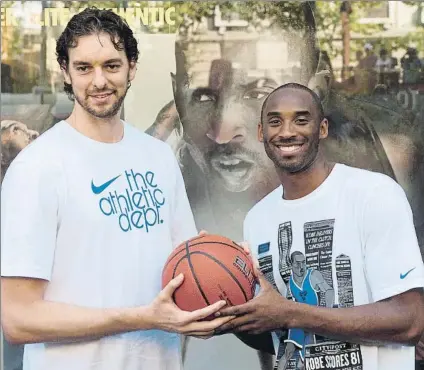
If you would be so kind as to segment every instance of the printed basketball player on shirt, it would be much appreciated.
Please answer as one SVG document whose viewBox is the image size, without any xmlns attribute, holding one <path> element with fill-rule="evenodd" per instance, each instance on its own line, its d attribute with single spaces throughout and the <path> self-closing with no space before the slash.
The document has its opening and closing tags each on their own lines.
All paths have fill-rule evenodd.
<svg viewBox="0 0 424 370">
<path fill-rule="evenodd" d="M 289 286 L 292 297 L 297 302 L 312 305 L 319 305 L 319 298 L 318 293 L 321 292 L 325 294 L 325 302 L 327 307 L 332 307 L 334 303 L 334 290 L 325 280 L 320 272 L 311 268 L 307 268 L 304 254 L 298 251 L 291 253 L 292 273 L 289 282 Z M 314 333 L 308 333 L 301 329 L 295 328 L 289 330 L 288 340 L 285 340 L 286 345 L 285 352 L 281 360 L 280 370 L 286 370 L 287 363 L 292 357 L 296 349 L 299 353 L 299 362 L 297 366 L 300 367 L 304 359 L 304 351 L 305 345 L 317 343 Z"/>
</svg>

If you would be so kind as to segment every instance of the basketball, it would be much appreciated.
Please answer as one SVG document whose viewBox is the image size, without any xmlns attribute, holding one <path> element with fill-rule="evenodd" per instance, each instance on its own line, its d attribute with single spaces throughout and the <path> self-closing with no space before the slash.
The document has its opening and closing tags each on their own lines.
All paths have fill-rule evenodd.
<svg viewBox="0 0 424 370">
<path fill-rule="evenodd" d="M 256 279 L 253 273 L 253 265 L 249 257 L 241 246 L 227 238 L 222 236 L 207 234 L 190 239 L 177 247 L 168 258 L 164 267 L 162 277 L 162 287 L 166 286 L 172 279 L 182 273 L 184 274 L 184 281 L 176 290 L 174 294 L 174 301 L 179 308 L 186 311 L 192 311 L 203 308 L 220 300 L 225 300 L 229 306 L 242 304 L 253 298 Z"/>
</svg>

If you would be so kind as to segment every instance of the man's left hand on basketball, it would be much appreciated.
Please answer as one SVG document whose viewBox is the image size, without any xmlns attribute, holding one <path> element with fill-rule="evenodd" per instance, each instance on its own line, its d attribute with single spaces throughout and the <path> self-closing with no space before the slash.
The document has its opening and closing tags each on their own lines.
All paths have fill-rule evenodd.
<svg viewBox="0 0 424 370">
<path fill-rule="evenodd" d="M 184 311 L 178 308 L 172 298 L 175 291 L 183 282 L 184 276 L 181 274 L 168 283 L 148 308 L 151 317 L 155 317 L 155 324 L 154 326 L 166 331 L 179 333 L 188 336 L 193 336 L 199 338 L 206 339 L 212 336 L 216 328 L 229 321 L 232 317 L 221 317 L 208 321 L 204 321 L 203 319 L 214 314 L 218 309 L 223 307 L 224 302 L 220 301 L 201 309 L 191 312 Z"/>
<path fill-rule="evenodd" d="M 236 306 L 225 308 L 221 310 L 216 314 L 218 317 L 227 316 L 236 316 L 234 319 L 215 330 L 215 334 L 221 334 L 233 332 L 246 332 L 250 334 L 258 334 L 271 331 L 287 326 L 286 320 L 289 316 L 286 312 L 289 307 L 292 303 L 277 292 L 258 269 L 254 269 L 262 290 L 255 298 L 244 304 Z"/>
</svg>

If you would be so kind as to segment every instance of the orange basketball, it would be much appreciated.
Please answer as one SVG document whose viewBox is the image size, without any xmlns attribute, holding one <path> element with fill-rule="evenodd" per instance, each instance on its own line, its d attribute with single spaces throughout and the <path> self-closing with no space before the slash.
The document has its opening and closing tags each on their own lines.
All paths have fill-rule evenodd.
<svg viewBox="0 0 424 370">
<path fill-rule="evenodd" d="M 242 247 L 224 236 L 207 234 L 193 238 L 183 243 L 175 249 L 169 257 L 163 270 L 162 281 L 162 287 L 166 286 L 170 280 L 182 273 L 184 274 L 184 280 L 180 287 L 175 291 L 174 300 L 178 307 L 186 311 L 192 311 L 203 308 L 220 300 L 225 300 L 229 306 L 242 304 L 253 298 L 256 280 L 254 275 L 252 262 Z"/>
</svg>

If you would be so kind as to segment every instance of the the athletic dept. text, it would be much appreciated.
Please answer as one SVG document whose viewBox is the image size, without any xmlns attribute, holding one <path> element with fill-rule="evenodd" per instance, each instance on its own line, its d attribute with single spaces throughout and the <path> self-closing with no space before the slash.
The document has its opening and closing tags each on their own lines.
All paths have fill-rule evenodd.
<svg viewBox="0 0 424 370">
<path fill-rule="evenodd" d="M 98 204 L 101 211 L 105 216 L 116 217 L 122 231 L 127 232 L 136 229 L 143 229 L 148 233 L 155 225 L 164 223 L 160 213 L 160 209 L 165 203 L 165 198 L 163 193 L 156 182 L 154 172 L 148 171 L 143 174 L 134 172 L 132 169 L 124 171 L 124 176 L 126 183 L 125 190 L 119 193 L 115 190 L 109 190 L 106 196 L 100 198 Z"/>
</svg>

